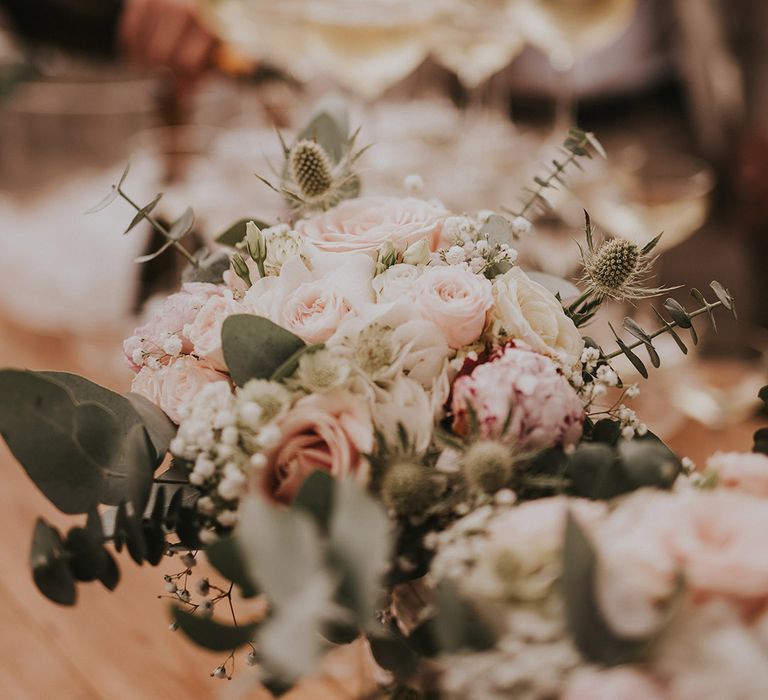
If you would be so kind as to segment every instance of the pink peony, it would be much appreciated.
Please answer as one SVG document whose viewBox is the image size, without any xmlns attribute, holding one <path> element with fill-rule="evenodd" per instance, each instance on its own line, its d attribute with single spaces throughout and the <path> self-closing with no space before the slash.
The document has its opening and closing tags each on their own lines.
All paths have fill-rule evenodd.
<svg viewBox="0 0 768 700">
<path fill-rule="evenodd" d="M 645 673 L 639 669 L 631 666 L 620 666 L 602 670 L 590 668 L 581 669 L 573 674 L 568 683 L 562 696 L 562 700 L 665 700 L 669 697 L 658 684 Z"/>
<path fill-rule="evenodd" d="M 565 378 L 561 375 L 552 360 L 525 347 L 508 347 L 495 359 L 477 366 L 471 373 L 456 380 L 453 387 L 452 409 L 454 414 L 453 430 L 463 436 L 470 431 L 468 405 L 472 407 L 477 418 L 480 436 L 484 438 L 496 438 L 515 444 L 520 450 L 541 449 L 558 445 L 571 446 L 576 444 L 581 436 L 584 413 L 581 401 Z"/>
<path fill-rule="evenodd" d="M 124 341 L 124 353 L 134 371 L 138 372 L 143 364 L 135 362 L 135 355 L 139 353 L 146 357 L 153 357 L 162 361 L 168 359 L 164 348 L 170 336 L 177 336 L 181 341 L 181 353 L 191 353 L 192 343 L 184 332 L 184 328 L 195 320 L 198 313 L 209 299 L 224 293 L 225 287 L 204 283 L 188 283 L 183 285 L 181 291 L 171 295 L 164 300 L 148 322 L 136 329 L 132 335 Z"/>
<path fill-rule="evenodd" d="M 296 230 L 300 236 L 310 241 L 321 250 L 332 252 L 361 252 L 374 253 L 386 242 L 391 242 L 401 253 L 409 245 L 423 239 L 427 240 L 433 251 L 439 247 L 442 225 L 447 213 L 443 208 L 419 199 L 376 196 L 347 200 L 327 212 L 299 221 L 296 225 Z"/>
<path fill-rule="evenodd" d="M 290 502 L 295 496 L 304 480 L 316 469 L 323 470 L 338 478 L 351 478 L 362 484 L 368 483 L 369 464 L 363 455 L 373 448 L 373 429 L 369 412 L 364 402 L 344 392 L 310 395 L 300 400 L 279 423 L 281 437 L 278 445 L 267 454 L 267 464 L 263 472 L 262 487 L 268 496 L 280 502 Z"/>
<path fill-rule="evenodd" d="M 412 289 L 413 298 L 417 309 L 424 318 L 431 321 L 441 329 L 450 347 L 456 349 L 474 342 L 480 338 L 485 327 L 487 314 L 493 305 L 492 286 L 486 278 L 472 273 L 465 265 L 427 267 Z"/>
<path fill-rule="evenodd" d="M 768 498 L 768 456 L 758 453 L 752 453 L 718 452 L 708 459 L 707 468 L 717 473 L 717 483 L 720 488 L 731 489 L 741 491 L 763 498 Z"/>
<path fill-rule="evenodd" d="M 176 423 L 180 423 L 185 407 L 198 393 L 203 387 L 213 382 L 222 381 L 228 382 L 228 377 L 218 372 L 207 364 L 190 356 L 184 356 L 156 369 L 143 367 L 134 378 L 130 390 L 143 396 L 157 405 Z"/>
<path fill-rule="evenodd" d="M 244 306 L 233 298 L 231 291 L 226 290 L 224 294 L 210 297 L 196 315 L 193 321 L 184 327 L 184 333 L 192 344 L 193 348 L 192 352 L 201 359 L 206 361 L 217 370 L 228 371 L 222 351 L 222 340 L 221 333 L 223 324 L 227 317 L 245 311 Z"/>
</svg>

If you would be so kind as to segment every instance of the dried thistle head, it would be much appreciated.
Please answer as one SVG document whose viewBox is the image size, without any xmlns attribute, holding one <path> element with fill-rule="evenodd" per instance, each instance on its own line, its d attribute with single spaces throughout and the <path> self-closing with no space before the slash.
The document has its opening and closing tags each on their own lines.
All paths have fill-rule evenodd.
<svg viewBox="0 0 768 700">
<path fill-rule="evenodd" d="M 656 258 L 651 253 L 660 239 L 661 234 L 641 248 L 633 242 L 617 238 L 607 239 L 595 247 L 593 239 L 593 232 L 588 214 L 586 216 L 586 224 L 587 252 L 581 249 L 583 269 L 583 274 L 580 282 L 592 295 L 602 298 L 609 297 L 619 301 L 639 299 L 659 295 L 670 288 L 648 287 L 646 283 Z"/>
<path fill-rule="evenodd" d="M 262 178 L 265 183 L 282 195 L 290 206 L 297 214 L 330 209 L 344 199 L 356 196 L 359 192 L 359 179 L 354 169 L 354 165 L 365 149 L 355 151 L 354 147 L 357 131 L 340 147 L 340 154 L 337 159 L 325 148 L 321 142 L 312 138 L 301 138 L 289 148 L 283 143 L 285 161 L 280 182 L 277 186 Z"/>
</svg>

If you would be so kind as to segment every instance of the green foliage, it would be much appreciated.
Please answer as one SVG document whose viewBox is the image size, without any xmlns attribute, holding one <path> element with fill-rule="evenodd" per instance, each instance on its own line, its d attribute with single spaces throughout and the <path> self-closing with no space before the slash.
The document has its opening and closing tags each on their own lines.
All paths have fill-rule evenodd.
<svg viewBox="0 0 768 700">
<path fill-rule="evenodd" d="M 248 624 L 236 626 L 226 625 L 208 618 L 196 615 L 175 606 L 172 610 L 173 618 L 183 632 L 194 642 L 200 646 L 209 650 L 219 652 L 225 652 L 234 650 L 249 643 L 253 638 L 257 629 L 257 624 Z"/>
<path fill-rule="evenodd" d="M 228 255 L 223 251 L 211 252 L 204 250 L 193 258 L 194 263 L 185 269 L 182 276 L 183 282 L 199 282 L 219 284 L 223 281 L 223 274 L 230 268 L 230 260 Z"/>
<path fill-rule="evenodd" d="M 381 593 L 390 553 L 389 521 L 379 503 L 352 483 L 335 480 L 326 473 L 316 472 L 307 479 L 291 508 L 277 506 L 255 495 L 241 502 L 241 517 L 232 541 L 214 546 L 212 563 L 226 574 L 237 573 L 236 583 L 242 574 L 264 593 L 271 605 L 271 617 L 260 627 L 256 640 L 267 679 L 287 683 L 293 682 L 313 666 L 324 646 L 318 635 L 322 633 L 345 643 L 373 624 L 375 608 Z"/>
<path fill-rule="evenodd" d="M 619 439 L 619 428 L 615 421 L 604 419 L 593 427 L 592 442 L 582 442 L 568 459 L 565 474 L 568 481 L 568 491 L 574 495 L 599 500 L 607 500 L 642 487 L 669 489 L 682 471 L 682 464 L 679 458 L 655 436 L 649 433 L 643 437 L 630 440 Z"/>
<path fill-rule="evenodd" d="M 661 321 L 662 325 L 654 331 L 647 331 L 629 317 L 624 319 L 623 326 L 636 340 L 630 343 L 624 342 L 614 328 L 610 326 L 619 349 L 604 356 L 607 362 L 623 354 L 644 378 L 648 378 L 648 370 L 640 356 L 633 351 L 639 347 L 644 347 L 653 366 L 660 367 L 660 358 L 652 342 L 659 335 L 668 334 L 673 338 L 682 352 L 687 353 L 687 347 L 674 328 L 686 329 L 690 331 L 692 343 L 697 344 L 699 340 L 693 322 L 694 318 L 706 313 L 716 331 L 715 317 L 713 311 L 719 307 L 725 307 L 736 319 L 736 312 L 733 299 L 724 287 L 716 281 L 712 281 L 710 287 L 717 297 L 717 301 L 710 303 L 698 289 L 691 290 L 691 295 L 704 306 L 690 312 L 680 303 L 670 298 L 666 300 L 663 305 L 671 320 L 666 319 L 656 307 L 652 307 L 657 318 Z"/>
<path fill-rule="evenodd" d="M 245 240 L 247 223 L 252 222 L 260 229 L 269 228 L 269 224 L 252 217 L 238 220 L 217 236 L 215 240 L 218 244 L 232 248 L 235 248 Z"/>
<path fill-rule="evenodd" d="M 251 379 L 270 379 L 280 367 L 296 353 L 305 347 L 305 342 L 293 334 L 265 318 L 249 314 L 237 314 L 226 318 L 222 328 L 222 345 L 224 357 L 233 380 L 238 386 L 242 386 Z"/>
<path fill-rule="evenodd" d="M 569 630 L 574 642 L 586 659 L 594 663 L 611 666 L 640 660 L 647 650 L 649 640 L 645 638 L 626 638 L 618 636 L 610 627 L 603 617 L 595 596 L 597 557 L 594 547 L 570 511 L 567 518 L 563 551 L 563 572 L 561 584 Z"/>
<path fill-rule="evenodd" d="M 593 134 L 577 128 L 571 128 L 560 150 L 563 157 L 559 159 L 553 159 L 544 176 L 537 176 L 533 178 L 537 188 L 525 188 L 526 197 L 519 210 L 505 210 L 516 216 L 525 216 L 533 208 L 538 208 L 543 211 L 549 211 L 552 207 L 544 195 L 545 190 L 555 189 L 566 184 L 564 175 L 571 165 L 581 169 L 580 158 L 592 159 L 594 152 L 605 158 L 605 153 L 602 147 Z"/>
<path fill-rule="evenodd" d="M 254 597 L 258 591 L 246 569 L 245 560 L 238 539 L 233 536 L 225 536 L 205 548 L 206 556 L 210 564 L 223 576 L 228 580 L 234 583 L 240 588 L 241 594 L 244 598 Z"/>
<path fill-rule="evenodd" d="M 51 600 L 62 605 L 74 605 L 76 601 L 76 593 L 74 579 L 66 560 L 65 548 L 59 532 L 42 519 L 38 519 L 35 528 L 30 557 L 30 566 L 32 570 L 34 581 L 40 591 Z"/>
</svg>

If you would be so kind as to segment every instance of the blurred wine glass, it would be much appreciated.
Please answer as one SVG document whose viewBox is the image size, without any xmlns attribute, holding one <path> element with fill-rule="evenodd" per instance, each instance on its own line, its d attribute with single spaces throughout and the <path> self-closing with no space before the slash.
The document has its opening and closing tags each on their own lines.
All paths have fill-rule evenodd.
<svg viewBox="0 0 768 700">
<path fill-rule="evenodd" d="M 637 0 L 514 0 L 510 6 L 512 12 L 526 40 L 545 54 L 555 75 L 558 88 L 556 106 L 555 128 L 559 131 L 566 129 L 574 122 L 575 101 L 573 91 L 573 72 L 579 60 L 608 46 L 617 40 L 628 27 L 636 9 Z"/>
</svg>

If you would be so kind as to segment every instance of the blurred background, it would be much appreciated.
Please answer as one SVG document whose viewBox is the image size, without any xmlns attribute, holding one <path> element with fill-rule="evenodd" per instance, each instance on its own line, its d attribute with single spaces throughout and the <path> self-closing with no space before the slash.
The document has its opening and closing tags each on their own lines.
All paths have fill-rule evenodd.
<svg viewBox="0 0 768 700">
<path fill-rule="evenodd" d="M 597 134 L 608 159 L 590 161 L 550 198 L 554 209 L 536 220 L 536 231 L 519 249 L 526 267 L 569 278 L 577 277 L 584 208 L 600 230 L 641 243 L 663 231 L 659 283 L 698 288 L 717 278 L 738 300 L 740 320 L 718 318 L 718 334 L 702 325 L 701 343 L 685 356 L 660 342 L 662 365 L 644 385 L 637 411 L 671 446 L 701 465 L 715 449 L 748 449 L 764 418 L 757 414 L 756 392 L 768 379 L 768 177 L 768 3 L 755 0 L 254 0 L 0 0 L 0 365 L 71 370 L 123 391 L 131 379 L 120 348 L 148 301 L 178 284 L 180 262 L 169 253 L 142 267 L 132 260 L 158 246 L 150 231 L 141 228 L 121 237 L 133 213 L 120 201 L 95 215 L 84 213 L 106 193 L 130 159 L 126 190 L 141 203 L 163 191 L 158 217 L 173 220 L 190 204 L 196 212 L 195 241 L 210 244 L 232 221 L 248 216 L 276 223 L 284 214 L 280 199 L 253 175 L 269 175 L 282 156 L 275 128 L 290 138 L 319 98 L 333 93 L 349 102 L 353 123 L 362 126 L 359 144 L 374 144 L 362 161 L 364 187 L 368 193 L 403 194 L 406 175 L 419 174 L 425 197 L 437 197 L 458 213 L 518 206 L 523 188 L 550 162 L 572 123 Z M 219 662 L 166 630 L 161 572 L 123 567 L 128 582 L 114 594 L 84 589 L 88 601 L 74 610 L 59 610 L 35 593 L 24 561 L 35 514 L 57 519 L 1 446 L 3 542 L 0 546 L 0 698 L 128 698 L 212 697 L 223 688 L 207 674 Z M 351 652 L 321 684 L 295 691 L 295 697 L 361 698 L 361 661 Z M 646 305 L 614 309 L 617 322 L 626 314 L 654 325 Z"/>
</svg>

